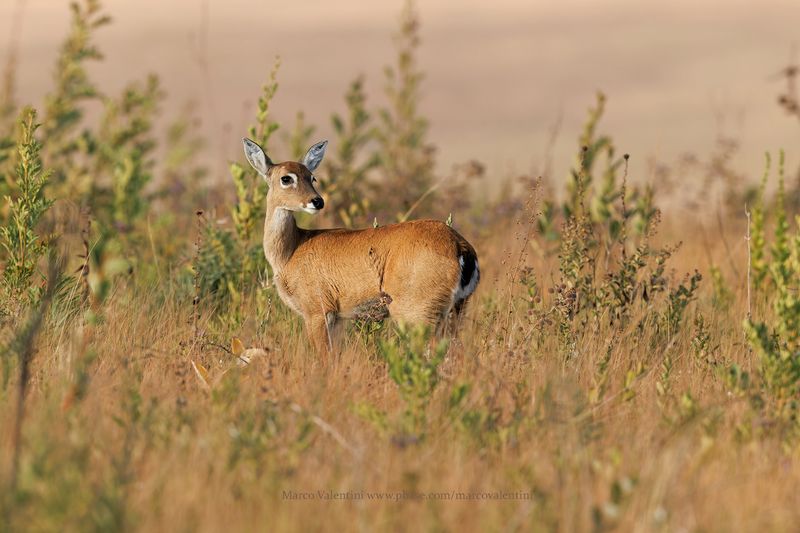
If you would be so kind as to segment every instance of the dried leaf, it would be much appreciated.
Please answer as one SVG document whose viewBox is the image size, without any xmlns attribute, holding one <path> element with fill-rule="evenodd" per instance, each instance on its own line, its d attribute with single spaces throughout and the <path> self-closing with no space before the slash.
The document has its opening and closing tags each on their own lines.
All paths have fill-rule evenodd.
<svg viewBox="0 0 800 533">
<path fill-rule="evenodd" d="M 239 338 L 233 337 L 231 343 L 231 350 L 233 354 L 237 356 L 243 352 L 245 348 L 242 342 Z"/>
<path fill-rule="evenodd" d="M 201 383 L 205 389 L 210 389 L 210 381 L 207 369 L 203 367 L 203 365 L 194 361 L 191 361 L 192 366 Z"/>
</svg>

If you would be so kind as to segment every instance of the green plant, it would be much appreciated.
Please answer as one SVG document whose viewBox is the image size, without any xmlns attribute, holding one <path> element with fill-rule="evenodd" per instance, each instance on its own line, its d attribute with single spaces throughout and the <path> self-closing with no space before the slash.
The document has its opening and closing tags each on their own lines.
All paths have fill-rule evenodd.
<svg viewBox="0 0 800 533">
<path fill-rule="evenodd" d="M 109 218 L 99 220 L 122 233 L 128 232 L 147 210 L 148 202 L 145 188 L 151 180 L 154 165 L 153 152 L 157 143 L 152 134 L 152 126 L 162 94 L 157 76 L 150 75 L 144 85 L 133 83 L 127 86 L 118 100 L 106 99 L 104 116 L 97 134 L 97 166 L 110 168 L 111 182 L 106 185 L 93 180 L 90 204 L 96 206 L 108 206 L 102 211 L 95 210 L 96 215 Z M 100 169 L 94 169 L 93 174 L 101 174 Z"/>
<path fill-rule="evenodd" d="M 16 79 L 16 50 L 8 50 L 8 60 L 2 75 L 3 79 L 0 88 L 0 195 L 4 196 L 7 192 L 6 190 L 14 166 L 13 161 L 13 154 L 15 145 L 14 138 L 15 125 L 17 112 L 17 105 L 14 94 Z"/>
<path fill-rule="evenodd" d="M 569 200 L 562 206 L 565 218 L 560 231 L 554 235 L 558 240 L 558 259 L 560 278 L 551 291 L 553 295 L 551 314 L 555 319 L 562 352 L 568 360 L 577 354 L 578 337 L 586 332 L 586 326 L 606 323 L 614 327 L 626 327 L 632 319 L 636 319 L 640 327 L 652 320 L 661 325 L 667 337 L 675 334 L 680 326 L 685 309 L 695 297 L 702 277 L 697 271 L 672 289 L 665 274 L 667 263 L 678 247 L 655 247 L 651 243 L 660 219 L 649 200 L 629 210 L 629 200 L 642 201 L 646 194 L 628 194 L 627 173 L 628 155 L 615 159 L 610 137 L 595 138 L 596 127 L 603 108 L 604 98 L 600 95 L 597 108 L 590 111 L 590 116 L 580 141 L 590 143 L 581 147 L 580 168 L 572 172 L 572 179 L 567 185 Z M 590 186 L 593 182 L 591 167 L 601 151 L 606 151 L 609 163 L 604 174 L 603 192 L 598 195 Z M 535 222 L 545 238 L 551 238 L 552 221 L 543 221 L 541 214 Z M 623 171 L 621 182 L 617 183 L 616 172 L 620 167 Z M 632 231 L 637 223 L 646 223 L 646 228 Z"/>
<path fill-rule="evenodd" d="M 198 157 L 207 146 L 207 141 L 196 132 L 199 120 L 192 111 L 193 107 L 188 104 L 176 119 L 168 126 L 165 141 L 164 171 L 165 179 L 170 191 L 196 191 L 198 185 L 208 173 L 208 169 L 197 164 Z M 180 198 L 162 191 L 161 196 L 167 197 L 174 202 Z M 173 208 L 179 206 L 173 204 Z"/>
<path fill-rule="evenodd" d="M 396 419 L 370 405 L 356 405 L 356 412 L 383 430 L 389 428 L 393 433 L 392 438 L 395 443 L 401 446 L 417 442 L 424 437 L 427 429 L 428 409 L 434 392 L 440 380 L 438 370 L 448 349 L 448 343 L 445 339 L 432 347 L 430 341 L 430 332 L 421 328 L 406 328 L 401 326 L 397 328 L 394 335 L 378 339 L 378 353 L 386 363 L 389 377 L 395 384 L 404 405 L 402 413 Z"/>
<path fill-rule="evenodd" d="M 771 157 L 769 153 L 765 153 L 765 169 L 758 190 L 756 197 L 756 202 L 753 207 L 749 222 L 749 242 L 750 266 L 752 278 L 751 284 L 756 291 L 760 290 L 768 274 L 768 263 L 765 257 L 765 249 L 766 245 L 765 234 L 765 223 L 764 198 L 766 186 L 769 175 L 771 163 Z"/>
<path fill-rule="evenodd" d="M 429 195 L 433 181 L 434 149 L 427 139 L 428 122 L 419 112 L 420 87 L 423 77 L 417 66 L 416 52 L 420 42 L 419 33 L 419 19 L 412 2 L 407 0 L 400 17 L 400 29 L 396 36 L 398 55 L 396 65 L 385 68 L 386 81 L 385 92 L 390 105 L 378 112 L 380 121 L 375 133 L 379 148 L 378 153 L 383 180 L 374 186 L 378 189 L 372 197 L 381 199 L 381 204 L 373 206 L 392 219 L 405 219 L 409 214 L 409 209 L 422 199 L 429 202 L 434 198 Z"/>
<path fill-rule="evenodd" d="M 199 227 L 201 232 L 200 246 L 192 266 L 193 271 L 198 273 L 200 293 L 204 295 L 214 295 L 221 299 L 231 287 L 235 288 L 240 277 L 240 270 L 243 266 L 237 261 L 239 257 L 237 243 L 234 235 L 201 215 L 202 221 Z"/>
<path fill-rule="evenodd" d="M 36 122 L 36 111 L 27 107 L 22 113 L 20 121 L 21 131 L 17 146 L 17 169 L 15 179 L 10 192 L 5 198 L 9 218 L 0 229 L 0 245 L 3 251 L 3 271 L 0 280 L 2 284 L 4 313 L 8 315 L 17 315 L 23 307 L 35 302 L 39 297 L 44 276 L 38 274 L 39 262 L 48 249 L 47 238 L 40 233 L 39 222 L 53 202 L 44 197 L 44 188 L 51 174 L 43 169 L 40 155 L 41 146 L 35 135 L 39 126 Z"/>
<path fill-rule="evenodd" d="M 352 82 L 345 96 L 348 111 L 346 119 L 337 114 L 333 115 L 331 120 L 336 137 L 333 144 L 335 148 L 334 157 L 325 166 L 328 178 L 324 184 L 324 190 L 329 208 L 344 226 L 350 228 L 363 225 L 371 204 L 368 187 L 368 176 L 371 170 L 377 167 L 380 162 L 376 153 L 364 155 L 364 152 L 374 138 L 374 132 L 371 126 L 371 115 L 367 110 L 362 76 Z"/>
<path fill-rule="evenodd" d="M 715 307 L 722 308 L 728 307 L 733 300 L 733 294 L 728 285 L 724 277 L 720 268 L 716 266 L 712 266 L 710 269 L 710 274 L 713 286 L 713 297 L 712 302 Z"/>
<path fill-rule="evenodd" d="M 55 73 L 55 88 L 46 97 L 42 133 L 48 144 L 42 154 L 46 165 L 55 170 L 48 186 L 50 196 L 59 199 L 64 198 L 79 204 L 91 206 L 93 216 L 106 236 L 116 239 L 130 233 L 132 228 L 149 210 L 149 198 L 145 189 L 152 179 L 155 142 L 153 124 L 163 94 L 156 76 L 151 75 L 142 83 L 128 83 L 119 97 L 113 98 L 101 93 L 89 76 L 88 61 L 100 61 L 104 57 L 93 42 L 96 30 L 110 23 L 111 18 L 103 14 L 99 0 L 85 0 L 71 4 L 72 18 L 69 34 L 62 46 Z M 86 123 L 86 102 L 99 101 L 104 108 L 98 125 Z"/>
<path fill-rule="evenodd" d="M 236 187 L 237 201 L 232 210 L 232 214 L 238 239 L 242 247 L 246 248 L 251 246 L 254 229 L 262 218 L 267 189 L 267 183 L 253 169 L 235 162 L 231 164 L 230 170 L 232 178 Z M 267 150 L 269 140 L 272 135 L 279 127 L 278 123 L 271 120 L 270 111 L 270 104 L 278 88 L 277 77 L 280 62 L 276 59 L 268 82 L 264 85 L 257 104 L 256 123 L 249 128 L 248 133 L 249 137 Z"/>
<path fill-rule="evenodd" d="M 597 239 L 593 246 L 607 249 L 610 244 L 620 239 L 627 242 L 630 237 L 644 236 L 653 227 L 652 223 L 658 212 L 654 204 L 655 192 L 651 186 L 630 186 L 627 182 L 629 154 L 618 155 L 613 139 L 610 135 L 598 133 L 599 123 L 605 111 L 606 97 L 602 92 L 597 92 L 595 106 L 589 109 L 587 119 L 578 140 L 580 149 L 576 157 L 576 165 L 569 172 L 566 187 L 567 199 L 563 202 L 559 212 L 551 200 L 545 201 L 538 223 L 539 231 L 549 240 L 558 240 L 557 217 L 561 215 L 567 220 L 578 216 L 578 211 L 583 211 L 586 223 L 596 227 Z"/>
<path fill-rule="evenodd" d="M 662 416 L 668 418 L 668 412 L 671 407 L 674 400 L 672 388 L 671 379 L 674 363 L 669 350 L 666 350 L 661 362 L 660 371 L 656 384 L 657 402 L 662 412 Z"/>
<path fill-rule="evenodd" d="M 237 310 L 243 299 L 252 290 L 261 293 L 272 292 L 265 280 L 269 269 L 259 239 L 256 243 L 256 226 L 263 221 L 267 189 L 267 182 L 249 166 L 235 162 L 230 165 L 230 173 L 236 189 L 236 202 L 231 211 L 234 227 L 234 232 L 211 221 L 204 225 L 202 243 L 192 269 L 199 277 L 199 289 L 203 295 L 213 295 L 212 301 L 227 310 Z M 277 74 L 280 63 L 276 58 L 268 83 L 263 86 L 261 95 L 258 100 L 255 124 L 249 128 L 248 136 L 265 148 L 273 133 L 279 129 L 279 124 L 271 119 L 270 104 L 278 88 Z M 258 298 L 262 301 L 269 299 L 269 295 L 259 294 Z M 240 323 L 242 316 L 232 316 L 234 322 Z"/>
<path fill-rule="evenodd" d="M 16 146 L 13 131 L 9 131 L 8 135 L 0 134 L 0 195 L 4 196 L 8 194 L 11 185 L 13 181 L 14 163 L 14 151 Z M 0 213 L 0 222 L 5 217 L 5 213 Z"/>
<path fill-rule="evenodd" d="M 696 270 L 692 275 L 686 275 L 683 282 L 669 292 L 666 312 L 664 313 L 667 330 L 670 336 L 675 335 L 679 329 L 681 325 L 684 313 L 689 303 L 695 299 L 699 284 L 702 279 L 702 275 Z"/>
<path fill-rule="evenodd" d="M 82 133 L 76 133 L 84 116 L 83 103 L 88 100 L 100 99 L 101 95 L 87 73 L 87 61 L 99 61 L 103 56 L 93 43 L 94 34 L 96 30 L 110 23 L 111 19 L 102 13 L 100 0 L 85 0 L 71 3 L 72 18 L 69 34 L 61 48 L 55 71 L 53 91 L 46 96 L 42 135 L 48 140 L 48 149 L 44 159 L 48 167 L 57 169 L 53 176 L 52 187 L 56 190 L 55 197 L 69 197 L 85 192 L 85 171 L 81 168 L 80 155 L 86 152 L 92 142 Z"/>
<path fill-rule="evenodd" d="M 609 367 L 615 343 L 610 341 L 603 355 L 599 360 L 597 364 L 593 379 L 594 383 L 589 393 L 589 400 L 591 404 L 596 404 L 603 400 L 608 387 L 609 373 Z"/>
<path fill-rule="evenodd" d="M 719 349 L 719 344 L 715 344 L 708 322 L 702 314 L 698 312 L 695 316 L 693 322 L 693 330 L 691 340 L 691 346 L 695 362 L 700 370 L 715 370 L 720 366 L 720 362 L 718 353 Z"/>
<path fill-rule="evenodd" d="M 776 222 L 770 260 L 765 263 L 771 282 L 771 288 L 766 295 L 771 303 L 772 318 L 766 320 L 747 318 L 744 324 L 747 340 L 759 359 L 759 373 L 763 387 L 773 401 L 774 414 L 795 424 L 800 420 L 798 398 L 800 391 L 800 298 L 797 293 L 800 276 L 800 231 L 795 227 L 795 234 L 791 235 L 784 203 L 784 157 L 781 151 L 778 168 L 779 186 L 775 210 Z"/>
<path fill-rule="evenodd" d="M 183 261 L 183 257 L 186 250 L 186 242 L 182 239 L 175 239 L 171 228 L 189 224 L 190 214 L 186 212 L 187 207 L 203 205 L 207 192 L 205 178 L 208 174 L 208 167 L 202 162 L 206 141 L 197 131 L 199 120 L 193 112 L 191 106 L 187 105 L 167 127 L 163 146 L 162 169 L 159 188 L 148 192 L 149 208 L 147 212 L 146 224 L 147 236 L 153 261 L 139 264 L 139 269 L 144 270 L 147 275 L 162 280 L 165 273 Z"/>
</svg>

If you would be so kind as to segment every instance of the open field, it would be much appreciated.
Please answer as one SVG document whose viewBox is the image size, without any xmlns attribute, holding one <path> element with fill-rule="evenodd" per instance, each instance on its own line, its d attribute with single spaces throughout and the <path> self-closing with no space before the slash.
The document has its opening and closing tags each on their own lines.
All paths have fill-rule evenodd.
<svg viewBox="0 0 800 533">
<path fill-rule="evenodd" d="M 726 130 L 693 157 L 676 155 L 699 148 L 691 124 L 684 148 L 670 140 L 670 161 L 640 156 L 616 135 L 635 138 L 636 126 L 606 119 L 622 106 L 614 96 L 587 90 L 577 113 L 554 130 L 541 127 L 512 152 L 538 145 L 531 157 L 509 156 L 490 131 L 443 155 L 470 121 L 436 128 L 437 118 L 459 114 L 450 107 L 432 113 L 422 94 L 444 90 L 429 77 L 418 39 L 429 8 L 435 27 L 448 13 L 439 5 L 375 10 L 385 48 L 370 49 L 375 63 L 389 68 L 360 80 L 348 61 L 330 78 L 342 83 L 300 117 L 287 109 L 283 75 L 301 85 L 299 60 L 313 53 L 296 49 L 276 64 L 271 52 L 245 75 L 249 104 L 224 126 L 212 93 L 196 95 L 203 104 L 184 109 L 162 90 L 178 87 L 137 67 L 105 80 L 102 37 L 118 27 L 103 17 L 131 11 L 125 2 L 82 1 L 50 27 L 62 43 L 49 80 L 28 91 L 31 49 L 23 45 L 7 69 L 0 99 L 0 258 L 0 531 L 310 531 L 330 530 L 529 531 L 791 531 L 800 520 L 800 231 L 795 217 L 799 210 L 797 69 L 782 73 L 743 140 Z M 326 362 L 310 349 L 302 321 L 279 300 L 261 246 L 266 186 L 235 151 L 243 134 L 260 142 L 276 160 L 299 157 L 323 135 L 331 142 L 318 176 L 326 207 L 318 217 L 297 214 L 302 227 L 365 227 L 418 218 L 447 220 L 474 245 L 480 258 L 481 282 L 454 337 L 431 341 L 430 331 L 389 322 L 350 323 L 341 352 Z M 344 8 L 322 30 L 370 23 Z M 503 100 L 501 89 L 478 85 L 479 98 Z M 679 112 L 664 129 L 679 138 Z M 778 72 L 786 61 L 778 57 L 765 71 Z M 773 148 L 785 131 L 786 154 Z M 280 15 L 290 22 L 302 16 L 289 9 Z M 735 4 L 726 16 L 748 10 Z M 771 10 L 797 9 L 775 2 Z"/>
<path fill-rule="evenodd" d="M 420 104 L 423 114 L 431 120 L 431 139 L 439 148 L 439 163 L 445 171 L 454 163 L 477 157 L 499 176 L 517 172 L 543 173 L 551 151 L 554 175 L 560 179 L 572 163 L 575 135 L 597 88 L 606 91 L 612 103 L 604 120 L 622 147 L 635 156 L 631 163 L 636 179 L 654 179 L 649 158 L 673 165 L 686 153 L 707 156 L 720 136 L 736 138 L 744 148 L 735 155 L 738 168 L 752 176 L 761 172 L 761 151 L 800 142 L 800 132 L 772 103 L 783 82 L 773 74 L 790 59 L 790 45 L 797 40 L 796 20 L 800 19 L 800 4 L 792 0 L 762 0 L 756 10 L 750 0 L 680 0 L 654 5 L 624 0 L 567 0 L 555 3 L 520 0 L 496 0 L 489 9 L 479 0 L 420 2 L 422 47 L 417 57 L 426 76 Z M 250 123 L 258 85 L 262 84 L 277 54 L 283 61 L 273 114 L 281 123 L 290 123 L 301 109 L 323 138 L 332 134 L 328 116 L 343 109 L 341 95 L 355 75 L 366 75 L 365 88 L 373 104 L 383 101 L 383 67 L 392 53 L 392 39 L 399 3 L 354 0 L 254 4 L 251 0 L 109 0 L 106 4 L 115 24 L 95 37 L 107 60 L 89 67 L 101 88 L 116 94 L 131 78 L 131 73 L 157 72 L 168 95 L 163 114 L 174 118 L 188 100 L 197 106 L 201 131 L 211 144 L 202 156 L 217 180 L 223 180 L 226 161 L 239 155 L 239 132 Z M 0 3 L 0 51 L 6 49 L 5 31 L 19 36 L 18 91 L 23 102 L 39 102 L 50 89 L 56 51 L 70 23 L 63 6 L 54 0 L 6 0 Z M 18 31 L 11 31 L 17 4 L 24 4 Z"/>
</svg>

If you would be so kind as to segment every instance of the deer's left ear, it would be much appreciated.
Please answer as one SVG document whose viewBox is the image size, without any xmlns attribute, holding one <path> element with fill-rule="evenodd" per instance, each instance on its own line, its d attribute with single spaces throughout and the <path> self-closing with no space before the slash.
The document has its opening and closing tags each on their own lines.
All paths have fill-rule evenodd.
<svg viewBox="0 0 800 533">
<path fill-rule="evenodd" d="M 316 170 L 319 166 L 323 159 L 328 141 L 324 140 L 315 144 L 311 147 L 303 158 L 302 163 L 311 171 Z"/>
</svg>

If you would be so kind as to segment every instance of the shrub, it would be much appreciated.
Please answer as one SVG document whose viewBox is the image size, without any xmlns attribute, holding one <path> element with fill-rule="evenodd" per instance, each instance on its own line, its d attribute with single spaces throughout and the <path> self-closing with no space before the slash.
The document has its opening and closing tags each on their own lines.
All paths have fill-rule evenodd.
<svg viewBox="0 0 800 533">
<path fill-rule="evenodd" d="M 367 224 L 366 218 L 372 204 L 369 193 L 368 182 L 370 171 L 378 166 L 380 162 L 377 153 L 364 154 L 374 139 L 374 131 L 371 125 L 372 116 L 367 109 L 362 76 L 352 82 L 345 96 L 348 111 L 346 119 L 335 113 L 331 119 L 336 138 L 333 144 L 335 151 L 330 162 L 326 164 L 327 180 L 323 185 L 330 211 L 334 213 L 338 222 L 349 228 Z"/>
<path fill-rule="evenodd" d="M 40 233 L 39 223 L 53 202 L 45 198 L 43 190 L 51 174 L 43 169 L 40 155 L 41 145 L 35 137 L 36 132 L 40 125 L 36 123 L 36 111 L 27 107 L 22 113 L 20 121 L 20 135 L 17 144 L 18 155 L 16 176 L 5 199 L 8 217 L 4 224 L 0 229 L 0 245 L 3 250 L 3 270 L 2 274 L 3 306 L 4 314 L 16 316 L 23 307 L 37 301 L 45 277 L 39 272 L 39 262 L 48 249 L 47 238 Z"/>
<path fill-rule="evenodd" d="M 400 446 L 416 443 L 425 437 L 428 426 L 428 413 L 433 394 L 440 380 L 438 369 L 443 360 L 448 348 L 448 342 L 444 339 L 432 348 L 430 333 L 423 328 L 408 328 L 400 326 L 390 335 L 378 339 L 378 354 L 386 363 L 389 378 L 394 382 L 404 406 L 402 412 L 397 416 L 393 416 L 368 404 L 357 404 L 355 408 L 356 413 L 375 424 L 379 429 L 390 432 L 393 442 Z"/>
<path fill-rule="evenodd" d="M 770 283 L 766 295 L 771 305 L 771 316 L 765 319 L 747 318 L 744 323 L 747 340 L 759 360 L 759 373 L 763 390 L 771 401 L 770 406 L 774 415 L 795 425 L 800 421 L 798 398 L 800 394 L 800 299 L 798 295 L 798 281 L 800 277 L 800 230 L 795 222 L 795 234 L 791 234 L 784 203 L 784 157 L 781 151 L 778 168 L 779 188 L 775 210 L 776 222 L 770 260 L 764 259 L 763 268 L 760 262 L 754 263 L 754 281 L 759 284 L 762 270 L 769 276 Z M 761 220 L 763 216 L 761 202 L 754 208 L 754 220 Z M 760 241 L 751 239 L 751 254 L 761 246 Z"/>
<path fill-rule="evenodd" d="M 678 247 L 657 247 L 652 244 L 660 218 L 652 203 L 652 191 L 644 193 L 628 185 L 628 155 L 615 159 L 612 140 L 607 136 L 596 137 L 597 122 L 602 114 L 605 99 L 600 93 L 597 107 L 592 109 L 580 140 L 580 168 L 572 171 L 567 186 L 568 199 L 562 209 L 564 219 L 560 231 L 555 231 L 552 206 L 547 205 L 537 220 L 538 229 L 545 238 L 558 238 L 558 259 L 560 279 L 551 290 L 553 295 L 552 306 L 548 314 L 554 319 L 564 354 L 569 358 L 577 354 L 578 336 L 585 333 L 588 325 L 598 326 L 605 324 L 621 329 L 635 319 L 640 327 L 652 322 L 666 340 L 675 335 L 682 324 L 685 309 L 696 295 L 702 277 L 698 271 L 676 284 L 666 277 L 667 263 Z M 601 188 L 593 187 L 592 167 L 601 153 L 606 155 L 607 163 Z"/>
<path fill-rule="evenodd" d="M 399 31 L 396 36 L 397 52 L 396 64 L 385 68 L 386 79 L 385 93 L 389 101 L 389 106 L 378 111 L 379 121 L 376 133 L 379 148 L 378 154 L 383 181 L 373 185 L 377 189 L 372 198 L 381 198 L 381 203 L 375 206 L 385 218 L 403 220 L 410 215 L 409 210 L 428 193 L 433 182 L 434 148 L 427 140 L 428 122 L 419 112 L 420 87 L 423 77 L 417 66 L 416 52 L 420 42 L 419 33 L 419 18 L 411 1 L 408 0 L 401 14 Z M 433 199 L 429 196 L 425 200 L 429 202 Z"/>
<path fill-rule="evenodd" d="M 72 18 L 69 33 L 62 46 L 55 70 L 53 91 L 46 96 L 44 118 L 42 130 L 43 136 L 49 140 L 45 161 L 50 168 L 58 169 L 53 175 L 52 186 L 55 191 L 54 197 L 71 197 L 78 192 L 85 192 L 80 183 L 85 180 L 85 174 L 80 167 L 80 160 L 91 143 L 78 129 L 84 117 L 83 105 L 84 101 L 100 99 L 101 95 L 87 73 L 87 62 L 101 60 L 103 56 L 93 42 L 96 30 L 110 23 L 111 19 L 102 13 L 99 0 L 85 0 L 81 3 L 77 2 L 70 3 Z"/>
</svg>

